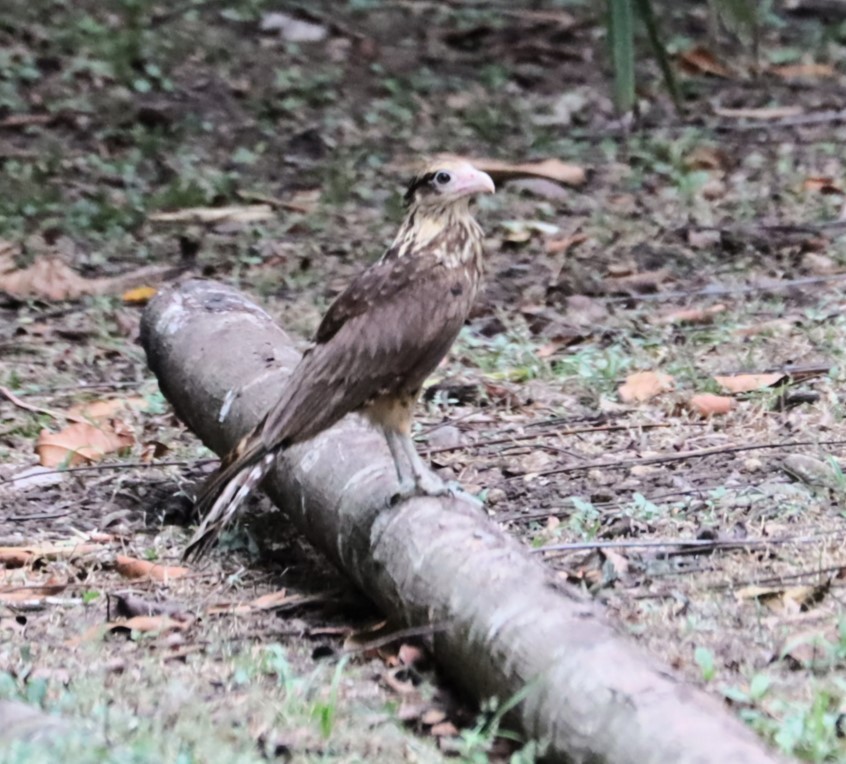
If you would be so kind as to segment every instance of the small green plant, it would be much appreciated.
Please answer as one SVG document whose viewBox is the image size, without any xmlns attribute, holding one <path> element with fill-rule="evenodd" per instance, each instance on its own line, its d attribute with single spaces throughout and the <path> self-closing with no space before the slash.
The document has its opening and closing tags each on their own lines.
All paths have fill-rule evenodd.
<svg viewBox="0 0 846 764">
<path fill-rule="evenodd" d="M 344 656 L 339 662 L 335 670 L 329 690 L 329 694 L 327 699 L 315 702 L 312 712 L 313 716 L 318 720 L 321 732 L 324 738 L 328 739 L 331 735 L 337 714 L 338 694 L 343 673 L 348 661 L 348 657 Z"/>
<path fill-rule="evenodd" d="M 702 646 L 697 646 L 694 652 L 694 660 L 700 669 L 703 681 L 710 682 L 716 674 L 715 658 L 713 652 L 709 649 Z"/>
</svg>

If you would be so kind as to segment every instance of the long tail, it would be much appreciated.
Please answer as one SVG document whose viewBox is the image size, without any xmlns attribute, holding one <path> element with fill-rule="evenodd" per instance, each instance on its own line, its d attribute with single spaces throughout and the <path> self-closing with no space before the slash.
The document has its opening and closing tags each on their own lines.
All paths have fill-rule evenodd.
<svg viewBox="0 0 846 764">
<path fill-rule="evenodd" d="M 209 479 L 199 492 L 196 502 L 196 507 L 202 516 L 203 520 L 183 553 L 183 560 L 198 559 L 207 553 L 217 540 L 221 532 L 234 516 L 244 501 L 263 479 L 272 465 L 276 455 L 275 449 L 270 451 L 262 444 L 250 444 L 251 437 L 247 436 L 239 449 L 240 453 L 231 463 L 222 465 L 218 472 Z"/>
</svg>

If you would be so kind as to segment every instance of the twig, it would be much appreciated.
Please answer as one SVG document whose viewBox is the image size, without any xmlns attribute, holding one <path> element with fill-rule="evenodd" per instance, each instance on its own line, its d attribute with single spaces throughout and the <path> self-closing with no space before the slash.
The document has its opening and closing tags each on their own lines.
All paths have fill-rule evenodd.
<svg viewBox="0 0 846 764">
<path fill-rule="evenodd" d="M 6 519 L 10 522 L 23 522 L 33 520 L 50 520 L 64 517 L 71 514 L 69 510 L 63 512 L 46 514 L 18 515 L 10 516 Z"/>
<path fill-rule="evenodd" d="M 722 132 L 776 129 L 781 129 L 846 121 L 846 109 L 832 110 L 785 117 L 777 120 L 748 122 L 721 122 L 711 126 L 716 131 Z"/>
<path fill-rule="evenodd" d="M 772 576 L 757 579 L 741 580 L 735 580 L 710 586 L 710 590 L 719 591 L 729 589 L 736 589 L 748 586 L 764 586 L 799 580 L 811 576 L 818 576 L 830 573 L 839 573 L 846 568 L 846 563 L 800 571 L 794 573 Z"/>
<path fill-rule="evenodd" d="M 552 551 L 579 551 L 609 548 L 613 549 L 667 547 L 700 549 L 705 547 L 708 551 L 720 549 L 726 549 L 730 550 L 743 548 L 781 545 L 790 543 L 805 544 L 833 537 L 831 533 L 820 533 L 809 536 L 801 537 L 792 537 L 733 539 L 663 539 L 636 541 L 610 541 L 572 542 L 545 546 L 532 549 L 531 553 L 536 553 Z"/>
<path fill-rule="evenodd" d="M 692 297 L 718 297 L 748 294 L 760 292 L 769 292 L 796 287 L 817 285 L 822 283 L 846 281 L 846 273 L 827 276 L 813 277 L 806 277 L 790 280 L 781 281 L 758 286 L 733 287 L 711 286 L 693 290 L 678 290 L 670 292 L 660 292 L 652 294 L 636 294 L 601 298 L 606 302 L 630 302 L 634 300 L 644 302 L 651 302 L 664 301 Z"/>
<path fill-rule="evenodd" d="M 394 631 L 382 637 L 370 641 L 358 646 L 346 648 L 342 651 L 342 654 L 353 654 L 376 649 L 392 643 L 398 640 L 416 637 L 432 635 L 446 629 L 448 623 L 439 623 L 437 624 L 429 624 L 417 627 L 410 627 Z"/>
<path fill-rule="evenodd" d="M 251 191 L 238 191 L 237 195 L 246 201 L 260 202 L 265 203 L 273 207 L 304 214 L 311 212 L 308 207 L 278 198 L 273 196 Z"/>
<path fill-rule="evenodd" d="M 63 469 L 49 470 L 38 473 L 39 477 L 54 474 L 60 474 L 84 472 L 143 468 L 151 468 L 169 466 L 199 466 L 218 461 L 215 457 L 209 459 L 175 460 L 152 462 L 135 462 L 96 464 Z M 6 478 L 0 478 L 0 485 L 15 482 L 18 478 L 13 476 Z"/>
<path fill-rule="evenodd" d="M 603 461 L 557 468 L 538 472 L 524 472 L 507 476 L 505 480 L 510 480 L 528 475 L 536 477 L 567 473 L 592 469 L 606 469 L 610 470 L 625 469 L 636 466 L 665 463 L 705 457 L 715 455 L 774 448 L 783 448 L 803 446 L 819 446 L 846 445 L 846 440 L 831 440 L 829 441 L 792 441 L 781 443 L 755 444 L 728 446 L 722 446 L 643 458 L 626 459 L 615 462 Z"/>
<path fill-rule="evenodd" d="M 536 433 L 517 435 L 486 440 L 482 440 L 453 446 L 447 446 L 426 450 L 427 456 L 455 450 L 466 450 L 510 443 L 544 437 L 545 435 L 568 436 L 585 433 L 619 431 L 660 428 L 676 426 L 672 423 L 644 423 L 629 425 L 607 425 L 595 427 L 582 428 L 546 433 Z M 701 423 L 692 423 L 698 425 Z"/>
<path fill-rule="evenodd" d="M 50 409 L 29 404 L 22 400 L 6 387 L 0 386 L 0 395 L 6 398 L 14 405 L 24 410 L 36 413 L 46 414 L 56 419 L 63 419 L 79 423 L 89 423 L 90 420 L 70 413 L 57 411 Z"/>
<path fill-rule="evenodd" d="M 59 115 L 55 114 L 13 114 L 0 120 L 0 128 L 14 128 L 25 127 L 35 125 L 45 125 L 57 119 Z"/>
</svg>

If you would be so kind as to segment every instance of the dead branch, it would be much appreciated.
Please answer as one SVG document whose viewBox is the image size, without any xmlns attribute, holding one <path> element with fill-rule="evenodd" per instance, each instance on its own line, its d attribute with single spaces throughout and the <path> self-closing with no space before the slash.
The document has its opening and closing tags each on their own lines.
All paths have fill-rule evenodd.
<svg viewBox="0 0 846 764">
<path fill-rule="evenodd" d="M 290 522 L 385 612 L 406 627 L 445 626 L 433 635 L 435 657 L 449 677 L 478 699 L 494 696 L 503 701 L 526 692 L 514 715 L 528 736 L 547 742 L 549 761 L 620 764 L 751 764 L 777 761 L 749 729 L 725 710 L 720 701 L 673 677 L 668 668 L 657 666 L 631 643 L 617 635 L 597 606 L 557 580 L 527 549 L 492 523 L 474 503 L 462 498 L 417 497 L 392 508 L 387 505 L 397 480 L 383 437 L 355 415 L 316 438 L 289 450 L 263 485 Z M 230 289 L 207 281 L 191 281 L 158 294 L 147 308 L 142 323 L 142 341 L 163 392 L 189 427 L 217 452 L 228 451 L 277 396 L 298 356 L 290 339 L 265 312 Z M 269 516 L 262 526 L 263 539 L 271 541 L 277 532 Z"/>
</svg>

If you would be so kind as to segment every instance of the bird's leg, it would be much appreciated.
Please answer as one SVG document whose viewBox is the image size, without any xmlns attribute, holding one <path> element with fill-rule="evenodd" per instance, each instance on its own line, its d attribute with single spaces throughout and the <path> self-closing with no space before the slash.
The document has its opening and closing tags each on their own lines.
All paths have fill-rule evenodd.
<svg viewBox="0 0 846 764">
<path fill-rule="evenodd" d="M 382 429 L 393 460 L 397 475 L 399 485 L 396 498 L 401 499 L 413 495 L 416 491 L 416 484 L 414 475 L 405 457 L 404 450 L 401 442 L 402 436 L 392 428 L 386 427 Z"/>
<path fill-rule="evenodd" d="M 435 496 L 443 495 L 451 492 L 445 482 L 435 475 L 420 457 L 412 440 L 407 434 L 397 434 L 410 466 L 416 492 L 421 494 Z"/>
<path fill-rule="evenodd" d="M 391 428 L 385 427 L 383 431 L 396 468 L 399 485 L 394 501 L 416 495 L 443 495 L 450 492 L 449 488 L 440 478 L 433 474 L 420 457 L 410 437 Z"/>
</svg>

